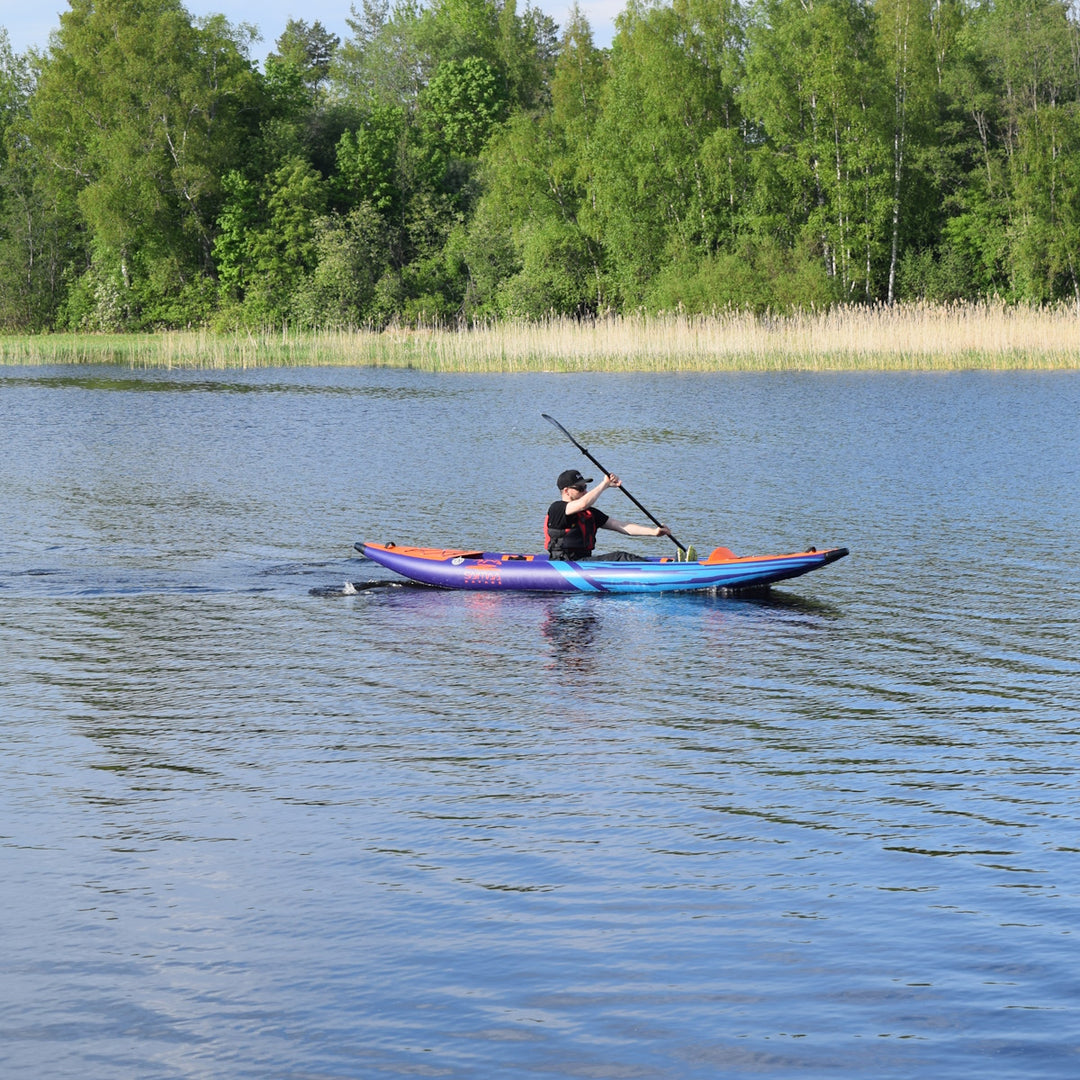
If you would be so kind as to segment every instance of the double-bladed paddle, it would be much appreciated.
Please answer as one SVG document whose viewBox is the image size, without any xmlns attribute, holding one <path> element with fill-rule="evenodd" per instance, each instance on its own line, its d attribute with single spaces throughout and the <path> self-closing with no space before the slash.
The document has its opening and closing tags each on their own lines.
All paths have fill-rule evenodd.
<svg viewBox="0 0 1080 1080">
<path fill-rule="evenodd" d="M 561 431 L 604 476 L 611 475 L 605 467 L 555 419 L 547 414 L 542 414 L 543 418 Z M 650 519 L 653 523 L 659 527 L 663 524 L 646 509 L 624 486 L 620 485 L 619 489 L 633 502 L 636 507 Z M 682 552 L 687 552 L 687 548 L 673 535 L 669 534 L 670 538 Z"/>
</svg>

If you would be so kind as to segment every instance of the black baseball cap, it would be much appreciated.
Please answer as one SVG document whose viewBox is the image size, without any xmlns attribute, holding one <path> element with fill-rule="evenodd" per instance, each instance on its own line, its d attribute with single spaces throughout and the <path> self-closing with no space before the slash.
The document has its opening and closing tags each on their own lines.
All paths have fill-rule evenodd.
<svg viewBox="0 0 1080 1080">
<path fill-rule="evenodd" d="M 592 482 L 592 478 L 586 478 L 577 470 L 567 470 L 559 474 L 557 481 L 557 486 L 560 491 L 568 487 L 584 487 Z"/>
</svg>

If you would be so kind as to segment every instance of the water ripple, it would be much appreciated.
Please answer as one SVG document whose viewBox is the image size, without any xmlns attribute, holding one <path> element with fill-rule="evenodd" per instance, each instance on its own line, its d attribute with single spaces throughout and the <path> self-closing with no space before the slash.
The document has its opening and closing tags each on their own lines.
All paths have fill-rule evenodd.
<svg viewBox="0 0 1080 1080">
<path fill-rule="evenodd" d="M 14 449 L 0 465 L 9 523 L 0 542 L 0 664 L 6 752 L 0 778 L 0 828 L 9 942 L 0 994 L 0 1060 L 9 1073 L 64 1077 L 479 1076 L 743 1077 L 813 1075 L 1064 1080 L 1076 1074 L 1080 723 L 1080 543 L 1074 426 L 1080 379 L 1062 376 L 442 379 L 421 374 L 346 371 L 155 376 L 0 372 L 0 408 Z M 539 497 L 574 456 L 535 417 L 570 388 L 581 397 L 570 427 L 591 434 L 644 500 L 743 552 L 845 542 L 852 558 L 762 597 L 521 596 L 375 587 L 345 597 L 341 582 L 384 577 L 350 553 L 356 536 L 447 542 L 467 524 L 470 543 L 535 545 Z M 995 434 L 1007 420 L 1014 437 L 1005 455 Z"/>
</svg>

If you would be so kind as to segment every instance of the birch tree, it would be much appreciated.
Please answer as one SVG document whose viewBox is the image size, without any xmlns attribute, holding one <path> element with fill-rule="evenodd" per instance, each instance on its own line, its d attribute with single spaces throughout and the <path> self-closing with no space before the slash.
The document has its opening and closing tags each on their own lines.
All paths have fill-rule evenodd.
<svg viewBox="0 0 1080 1080">
<path fill-rule="evenodd" d="M 258 97 L 255 74 L 245 52 L 247 36 L 217 17 L 195 26 L 178 0 L 71 0 L 41 71 L 27 126 L 27 137 L 50 171 L 51 182 L 71 193 L 86 230 L 99 285 L 113 292 L 124 322 L 178 317 L 173 301 L 185 293 L 200 310 L 208 293 L 200 286 L 211 276 L 215 218 L 221 199 L 221 176 L 241 155 L 250 133 L 246 125 Z M 86 269 L 73 267 L 77 278 Z"/>
<path fill-rule="evenodd" d="M 780 183 L 776 196 L 786 199 L 781 211 L 816 249 L 834 283 L 838 300 L 877 298 L 877 268 L 886 250 L 892 155 L 887 144 L 883 89 L 875 54 L 871 12 L 856 0 L 766 0 L 755 14 L 747 60 L 745 108 L 762 133 L 761 153 L 773 159 L 772 169 Z"/>
<path fill-rule="evenodd" d="M 631 305 L 644 299 L 650 280 L 665 261 L 692 262 L 730 242 L 735 228 L 730 190 L 743 148 L 739 132 L 741 119 L 734 91 L 740 74 L 741 10 L 727 0 L 678 0 L 670 7 L 649 8 L 635 2 L 620 16 L 594 149 L 597 208 L 621 295 Z"/>
<path fill-rule="evenodd" d="M 886 301 L 890 305 L 894 302 L 903 226 L 908 201 L 909 143 L 913 137 L 925 139 L 934 108 L 935 74 L 934 25 L 932 15 L 933 0 L 876 0 L 874 11 L 878 54 L 881 58 L 890 99 L 892 159 L 891 195 L 891 229 Z"/>
</svg>

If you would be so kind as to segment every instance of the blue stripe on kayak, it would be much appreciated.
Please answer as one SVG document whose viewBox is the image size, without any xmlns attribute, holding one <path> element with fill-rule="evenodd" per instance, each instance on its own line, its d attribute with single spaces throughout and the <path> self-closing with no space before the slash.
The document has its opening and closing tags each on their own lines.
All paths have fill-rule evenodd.
<svg viewBox="0 0 1080 1080">
<path fill-rule="evenodd" d="M 564 578 L 582 592 L 602 592 L 607 591 L 604 587 L 589 581 L 580 571 L 575 563 L 556 561 L 550 563 L 552 568 L 557 569 Z"/>
</svg>

